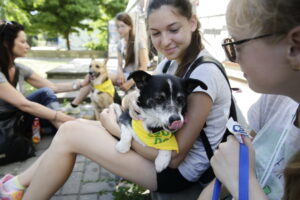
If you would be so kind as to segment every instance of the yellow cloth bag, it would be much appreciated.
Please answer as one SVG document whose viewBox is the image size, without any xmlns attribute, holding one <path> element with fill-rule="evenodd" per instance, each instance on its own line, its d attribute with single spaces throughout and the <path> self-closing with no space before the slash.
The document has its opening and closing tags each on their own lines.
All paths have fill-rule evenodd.
<svg viewBox="0 0 300 200">
<path fill-rule="evenodd" d="M 132 120 L 132 127 L 134 131 L 138 137 L 142 142 L 148 146 L 158 149 L 165 150 L 176 150 L 178 154 L 179 151 L 178 146 L 176 139 L 176 138 L 171 132 L 164 130 L 159 131 L 155 133 L 150 133 L 146 130 L 144 128 L 141 120 Z"/>
<path fill-rule="evenodd" d="M 113 97 L 114 97 L 115 91 L 115 89 L 111 80 L 109 79 L 101 84 L 96 85 L 93 87 L 99 91 L 107 93 Z"/>
</svg>

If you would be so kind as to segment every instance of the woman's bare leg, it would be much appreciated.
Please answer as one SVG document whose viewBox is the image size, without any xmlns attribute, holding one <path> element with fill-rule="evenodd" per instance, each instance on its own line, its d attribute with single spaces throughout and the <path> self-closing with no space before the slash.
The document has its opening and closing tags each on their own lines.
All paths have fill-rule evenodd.
<svg viewBox="0 0 300 200">
<path fill-rule="evenodd" d="M 36 169 L 37 169 L 42 158 L 43 158 L 47 151 L 45 151 L 32 165 L 23 172 L 18 175 L 18 179 L 20 183 L 22 186 L 27 187 L 29 186 L 34 175 L 36 171 Z"/>
<path fill-rule="evenodd" d="M 26 192 L 23 199 L 32 200 L 40 200 L 49 199 L 65 182 L 69 176 L 73 168 L 75 162 L 76 154 L 81 154 L 100 164 L 100 165 L 116 175 L 120 176 L 147 188 L 151 190 L 155 190 L 157 186 L 156 183 L 156 173 L 154 163 L 144 158 L 135 152 L 133 151 L 123 154 L 120 153 L 115 150 L 115 146 L 117 142 L 104 128 L 90 124 L 84 124 L 80 122 L 72 121 L 63 124 L 59 130 L 46 154 L 40 163 L 31 183 Z"/>
<path fill-rule="evenodd" d="M 31 166 L 24 171 L 18 175 L 19 179 L 20 182 L 22 186 L 27 187 L 30 185 L 32 178 L 41 160 L 47 152 L 47 149 Z M 89 120 L 83 119 L 77 119 L 76 121 L 80 122 L 81 123 L 90 124 L 98 127 L 102 127 L 100 122 L 98 121 Z"/>
</svg>

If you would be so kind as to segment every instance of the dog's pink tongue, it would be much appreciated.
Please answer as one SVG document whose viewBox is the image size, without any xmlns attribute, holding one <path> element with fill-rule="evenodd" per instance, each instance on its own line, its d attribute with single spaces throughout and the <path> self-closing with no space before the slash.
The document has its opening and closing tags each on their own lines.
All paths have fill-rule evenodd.
<svg viewBox="0 0 300 200">
<path fill-rule="evenodd" d="M 178 130 L 179 129 L 183 126 L 183 122 L 179 120 L 173 122 L 172 123 L 168 128 L 171 130 Z"/>
</svg>

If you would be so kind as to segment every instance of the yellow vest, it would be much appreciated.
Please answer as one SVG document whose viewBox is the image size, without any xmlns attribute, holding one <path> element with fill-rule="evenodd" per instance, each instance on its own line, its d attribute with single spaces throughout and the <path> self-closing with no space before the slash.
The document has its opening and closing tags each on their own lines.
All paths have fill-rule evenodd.
<svg viewBox="0 0 300 200">
<path fill-rule="evenodd" d="M 108 80 L 102 83 L 103 84 L 94 85 L 94 88 L 98 90 L 99 91 L 107 93 L 113 97 L 114 97 L 115 91 L 115 89 L 113 85 L 111 80 L 109 78 Z"/>
<path fill-rule="evenodd" d="M 132 120 L 132 127 L 134 131 L 140 140 L 146 145 L 157 149 L 166 150 L 176 150 L 178 154 L 179 151 L 177 142 L 175 137 L 171 132 L 164 130 L 159 131 L 155 133 L 150 133 L 146 130 L 144 128 L 141 120 Z"/>
</svg>

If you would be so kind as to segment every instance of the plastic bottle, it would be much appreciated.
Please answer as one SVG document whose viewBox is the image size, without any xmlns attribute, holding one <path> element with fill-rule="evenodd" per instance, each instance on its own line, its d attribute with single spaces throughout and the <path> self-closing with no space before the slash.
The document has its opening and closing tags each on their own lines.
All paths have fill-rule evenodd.
<svg viewBox="0 0 300 200">
<path fill-rule="evenodd" d="M 32 142 L 36 144 L 40 142 L 41 137 L 40 134 L 40 123 L 39 118 L 34 118 L 34 120 L 32 126 Z"/>
</svg>

